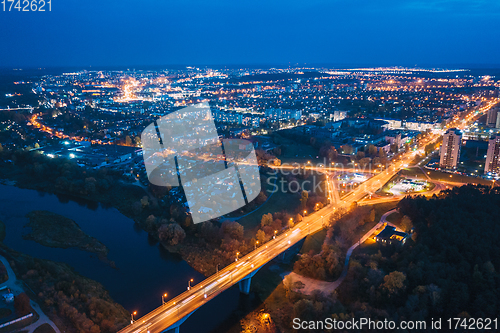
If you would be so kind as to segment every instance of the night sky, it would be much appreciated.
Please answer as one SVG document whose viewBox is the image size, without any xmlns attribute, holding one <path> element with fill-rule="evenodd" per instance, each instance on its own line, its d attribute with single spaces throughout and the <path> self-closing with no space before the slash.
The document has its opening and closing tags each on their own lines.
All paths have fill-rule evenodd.
<svg viewBox="0 0 500 333">
<path fill-rule="evenodd" d="M 305 1 L 285 0 L 224 0 L 220 1 L 200 0 L 135 0 L 52 0 L 52 12 L 2 12 L 0 3 L 0 67 L 107 66 L 162 65 L 217 65 L 262 64 L 273 65 L 320 64 L 368 66 L 382 65 L 421 66 L 498 66 L 500 62 L 500 0 L 309 0 Z"/>
</svg>

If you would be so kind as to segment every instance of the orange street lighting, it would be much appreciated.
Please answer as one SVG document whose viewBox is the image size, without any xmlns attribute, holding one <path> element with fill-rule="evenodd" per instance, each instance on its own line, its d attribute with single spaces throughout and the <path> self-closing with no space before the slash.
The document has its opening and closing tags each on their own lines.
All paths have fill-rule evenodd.
<svg viewBox="0 0 500 333">
<path fill-rule="evenodd" d="M 193 282 L 193 279 L 190 279 L 188 282 L 188 288 L 186 289 L 190 290 L 191 288 L 191 282 Z"/>
<path fill-rule="evenodd" d="M 162 305 L 166 304 L 165 303 L 165 298 L 167 297 L 167 293 L 164 293 L 162 296 Z"/>
<path fill-rule="evenodd" d="M 137 311 L 133 311 L 135 312 L 131 313 L 131 324 L 135 323 L 134 322 L 134 315 L 138 314 L 137 313 Z"/>
</svg>

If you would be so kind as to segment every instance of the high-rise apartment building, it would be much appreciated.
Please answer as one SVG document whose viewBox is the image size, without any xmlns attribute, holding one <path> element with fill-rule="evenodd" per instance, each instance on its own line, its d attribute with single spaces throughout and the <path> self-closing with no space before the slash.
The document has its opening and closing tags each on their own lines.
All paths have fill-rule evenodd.
<svg viewBox="0 0 500 333">
<path fill-rule="evenodd" d="M 492 108 L 488 111 L 486 125 L 489 127 L 496 127 L 497 122 L 498 110 L 497 108 Z"/>
<path fill-rule="evenodd" d="M 447 169 L 456 169 L 457 165 L 460 155 L 461 144 L 462 138 L 462 133 L 458 129 L 452 128 L 454 129 L 448 129 L 444 135 L 440 153 L 440 167 Z"/>
<path fill-rule="evenodd" d="M 500 135 L 497 135 L 490 138 L 488 146 L 486 161 L 484 170 L 484 174 L 492 174 L 496 175 L 500 174 L 500 162 L 499 158 L 500 154 Z"/>
</svg>

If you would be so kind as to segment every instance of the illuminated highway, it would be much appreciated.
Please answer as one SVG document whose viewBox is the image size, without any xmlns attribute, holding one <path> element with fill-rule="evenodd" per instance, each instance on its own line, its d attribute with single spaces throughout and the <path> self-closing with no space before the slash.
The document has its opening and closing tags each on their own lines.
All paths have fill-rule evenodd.
<svg viewBox="0 0 500 333">
<path fill-rule="evenodd" d="M 118 332 L 123 333 L 135 333 L 146 332 L 155 333 L 162 332 L 169 328 L 173 329 L 178 321 L 190 314 L 216 296 L 253 273 L 268 262 L 298 242 L 309 234 L 317 232 L 323 228 L 323 223 L 329 219 L 336 209 L 349 208 L 352 203 L 361 201 L 368 194 L 373 193 L 387 182 L 398 172 L 413 160 L 417 152 L 408 152 L 403 154 L 386 170 L 377 174 L 346 195 L 339 201 L 338 195 L 335 196 L 335 184 L 329 175 L 327 184 L 329 193 L 330 204 L 306 217 L 292 228 L 277 236 L 223 269 L 216 274 L 209 277 L 197 285 L 165 303 L 165 304 L 140 318 L 130 325 Z M 496 100 L 479 109 L 479 113 L 471 112 L 462 119 L 457 119 L 446 127 L 465 127 L 467 123 L 475 120 L 480 114 L 486 112 L 500 100 Z M 419 142 L 419 149 L 430 143 L 436 142 L 442 134 L 438 133 L 429 135 Z M 388 198 L 382 202 L 394 200 L 392 198 Z"/>
</svg>

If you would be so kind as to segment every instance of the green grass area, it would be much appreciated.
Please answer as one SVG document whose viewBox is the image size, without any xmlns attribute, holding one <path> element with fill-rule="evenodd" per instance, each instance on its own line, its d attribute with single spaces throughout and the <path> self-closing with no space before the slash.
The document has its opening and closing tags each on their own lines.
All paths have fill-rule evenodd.
<svg viewBox="0 0 500 333">
<path fill-rule="evenodd" d="M 303 245 L 300 252 L 301 253 L 303 254 L 308 253 L 311 251 L 315 254 L 319 253 L 321 251 L 321 247 L 326 237 L 327 232 L 325 229 L 321 229 L 321 230 L 313 234 L 306 237 Z"/>
<path fill-rule="evenodd" d="M 0 319 L 2 319 L 8 317 L 12 314 L 12 310 L 8 308 L 0 308 Z"/>
<path fill-rule="evenodd" d="M 302 144 L 298 144 L 291 141 L 291 142 L 279 157 L 283 163 L 296 163 L 305 164 L 308 160 L 312 163 L 322 163 L 322 158 L 316 158 L 316 156 L 319 156 L 318 150 L 313 147 L 309 145 Z"/>
<path fill-rule="evenodd" d="M 402 176 L 417 178 L 427 178 L 423 171 L 419 168 L 417 167 L 413 167 L 411 168 L 407 168 L 403 169 L 398 173 Z"/>
<path fill-rule="evenodd" d="M 296 214 L 297 210 L 300 206 L 301 193 L 291 193 L 296 190 L 296 185 L 289 187 L 287 182 L 281 183 L 281 179 L 278 179 L 277 186 L 280 188 L 273 194 L 267 192 L 268 197 L 270 196 L 269 200 L 259 208 L 259 209 L 248 215 L 244 216 L 236 221 L 245 227 L 245 236 L 249 237 L 253 237 L 260 224 L 263 215 L 269 213 L 274 213 L 282 211 L 286 211 L 292 214 Z M 318 183 L 324 184 L 324 175 L 313 174 L 303 180 L 297 179 L 297 182 L 302 186 L 300 187 L 312 192 L 315 182 Z M 272 185 L 268 185 L 267 189 L 271 191 L 276 188 Z M 322 188 L 318 193 L 324 196 L 326 192 Z M 238 216 L 232 215 L 233 218 Z"/>
<path fill-rule="evenodd" d="M 21 332 L 22 329 L 27 326 L 30 325 L 35 322 L 39 319 L 39 316 L 37 312 L 32 309 L 33 316 L 20 321 L 10 325 L 6 327 L 0 328 L 0 333 Z M 16 317 L 11 320 L 17 319 L 17 317 Z"/>
<path fill-rule="evenodd" d="M 289 210 L 294 208 L 300 206 L 300 194 L 285 193 L 278 191 L 258 210 L 252 213 L 237 220 L 237 222 L 244 226 L 246 236 L 254 237 L 256 230 L 259 226 L 263 215 L 268 213 L 272 213 L 279 212 L 285 210 Z"/>
<path fill-rule="evenodd" d="M 427 175 L 432 179 L 435 180 L 453 183 L 465 183 L 480 184 L 489 186 L 493 185 L 491 181 L 481 178 L 471 177 L 463 175 L 452 174 L 444 172 L 433 170 L 426 170 Z"/>
<path fill-rule="evenodd" d="M 372 255 L 377 254 L 380 249 L 380 245 L 373 241 L 370 242 L 366 241 L 355 249 L 353 253 L 353 257 L 351 257 L 351 260 L 356 257 L 356 256 L 361 254 L 368 255 Z"/>
<path fill-rule="evenodd" d="M 288 265 L 282 264 L 274 264 L 270 264 L 265 266 L 256 273 L 252 281 L 252 288 L 258 295 L 261 300 L 267 299 L 276 289 L 282 282 L 282 278 L 280 273 L 287 271 L 291 271 L 292 267 Z"/>
<path fill-rule="evenodd" d="M 391 223 L 397 224 L 401 221 L 402 215 L 398 212 L 396 212 L 391 214 L 387 217 L 387 221 Z"/>
<path fill-rule="evenodd" d="M 380 220 L 383 214 L 397 207 L 397 202 L 387 202 L 389 203 L 384 203 L 376 204 L 372 206 L 375 210 L 375 221 L 378 223 Z"/>
<path fill-rule="evenodd" d="M 55 333 L 55 332 L 52 327 L 48 324 L 43 324 L 34 330 L 34 333 Z"/>
</svg>

